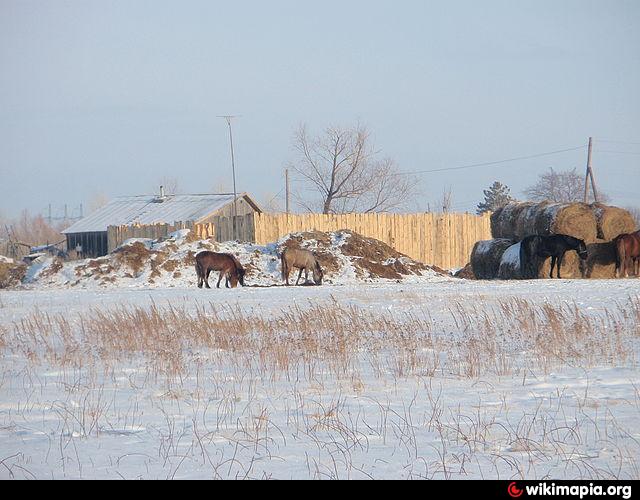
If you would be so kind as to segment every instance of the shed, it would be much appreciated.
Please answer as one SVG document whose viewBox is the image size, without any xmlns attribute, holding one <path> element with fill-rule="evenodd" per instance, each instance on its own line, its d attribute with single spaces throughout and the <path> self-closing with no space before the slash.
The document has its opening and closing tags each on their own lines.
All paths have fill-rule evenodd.
<svg viewBox="0 0 640 500">
<path fill-rule="evenodd" d="M 199 224 L 209 222 L 216 216 L 233 216 L 234 194 L 204 194 L 200 195 L 150 195 L 119 197 L 61 232 L 66 236 L 67 249 L 72 250 L 80 246 L 84 257 L 98 257 L 106 255 L 109 251 L 108 244 L 108 226 L 165 224 L 172 224 L 178 222 Z M 237 195 L 237 215 L 242 216 L 250 213 L 263 212 L 246 192 Z"/>
</svg>

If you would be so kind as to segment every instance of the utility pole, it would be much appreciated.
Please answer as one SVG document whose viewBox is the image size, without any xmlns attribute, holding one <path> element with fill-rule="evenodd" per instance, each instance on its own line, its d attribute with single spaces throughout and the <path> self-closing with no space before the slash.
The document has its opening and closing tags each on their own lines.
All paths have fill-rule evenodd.
<svg viewBox="0 0 640 500">
<path fill-rule="evenodd" d="M 290 197 L 289 176 L 289 170 L 285 168 L 285 180 L 286 200 L 286 213 L 289 214 L 290 212 Z"/>
<path fill-rule="evenodd" d="M 585 180 L 584 202 L 586 205 L 589 201 L 589 181 L 591 182 L 591 186 L 593 191 L 594 198 L 594 202 L 598 204 L 598 196 L 597 189 L 593 173 L 592 164 L 593 143 L 593 139 L 591 136 L 589 139 L 588 151 L 587 168 Z"/>
<path fill-rule="evenodd" d="M 237 194 L 236 185 L 235 166 L 234 149 L 233 144 L 232 125 L 232 121 L 234 118 L 238 118 L 238 116 L 228 115 L 218 116 L 225 119 L 228 125 L 229 131 L 232 167 L 233 185 L 234 202 L 233 207 L 233 236 L 234 240 L 237 239 L 236 221 L 237 215 Z"/>
</svg>

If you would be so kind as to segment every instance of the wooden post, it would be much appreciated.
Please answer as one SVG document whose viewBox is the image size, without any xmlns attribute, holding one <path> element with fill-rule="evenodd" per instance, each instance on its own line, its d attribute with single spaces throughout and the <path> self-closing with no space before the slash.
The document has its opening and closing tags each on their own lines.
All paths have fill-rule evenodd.
<svg viewBox="0 0 640 500">
<path fill-rule="evenodd" d="M 589 201 L 588 197 L 589 191 L 589 181 L 591 182 L 594 198 L 595 203 L 598 203 L 598 195 L 592 167 L 592 161 L 593 139 L 591 136 L 589 139 L 588 153 L 587 168 L 585 180 L 584 202 L 586 205 Z"/>
<path fill-rule="evenodd" d="M 289 177 L 289 173 L 288 169 L 285 169 L 285 180 L 286 200 L 286 213 L 289 214 L 290 212 L 290 198 Z"/>
</svg>

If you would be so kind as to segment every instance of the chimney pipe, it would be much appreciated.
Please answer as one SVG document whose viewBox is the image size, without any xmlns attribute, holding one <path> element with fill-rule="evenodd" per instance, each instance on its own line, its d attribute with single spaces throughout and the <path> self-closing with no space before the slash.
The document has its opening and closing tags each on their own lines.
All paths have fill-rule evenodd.
<svg viewBox="0 0 640 500">
<path fill-rule="evenodd" d="M 163 198 L 165 197 L 164 186 L 160 186 L 160 197 Z"/>
</svg>

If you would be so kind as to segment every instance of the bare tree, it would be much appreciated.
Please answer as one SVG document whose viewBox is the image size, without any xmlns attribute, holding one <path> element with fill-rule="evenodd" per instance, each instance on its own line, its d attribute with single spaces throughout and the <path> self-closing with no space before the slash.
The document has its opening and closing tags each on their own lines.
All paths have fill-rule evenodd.
<svg viewBox="0 0 640 500">
<path fill-rule="evenodd" d="M 638 207 L 627 207 L 626 210 L 628 210 L 634 218 L 636 223 L 636 228 L 640 228 L 640 208 Z"/>
<path fill-rule="evenodd" d="M 560 203 L 567 203 L 580 202 L 584 200 L 584 177 L 577 173 L 576 169 L 564 171 L 557 171 L 552 168 L 548 171 L 540 175 L 537 183 L 525 189 L 524 193 L 531 201 L 548 201 Z M 603 193 L 599 191 L 599 202 L 606 202 L 609 198 Z"/>
<path fill-rule="evenodd" d="M 31 215 L 28 210 L 23 210 L 18 218 L 8 223 L 11 228 L 10 238 L 14 237 L 18 241 L 30 245 L 52 244 L 65 240 L 59 231 L 63 229 L 63 224 L 55 228 L 48 225 L 42 215 Z"/>
<path fill-rule="evenodd" d="M 274 194 L 271 192 L 267 191 L 262 194 L 260 202 L 261 208 L 267 212 L 272 212 L 274 213 L 283 212 L 282 204 L 280 199 L 279 194 Z"/>
<path fill-rule="evenodd" d="M 443 213 L 447 213 L 451 211 L 453 202 L 452 187 L 451 189 L 451 185 L 449 188 L 444 190 L 443 192 L 441 204 Z"/>
<path fill-rule="evenodd" d="M 415 188 L 417 183 L 410 176 L 401 173 L 393 161 L 387 158 L 380 158 L 370 140 L 370 135 L 366 128 L 358 127 L 347 129 L 329 126 L 321 136 L 310 137 L 306 125 L 301 125 L 294 135 L 293 146 L 297 156 L 291 167 L 299 179 L 307 184 L 307 191 L 313 193 L 311 200 L 296 193 L 299 204 L 309 211 L 320 211 L 325 214 L 355 212 L 376 212 L 397 209 L 409 203 L 416 193 Z"/>
</svg>

